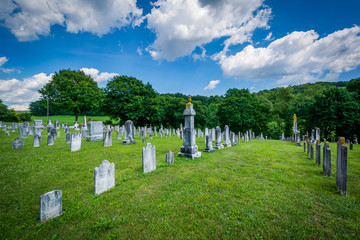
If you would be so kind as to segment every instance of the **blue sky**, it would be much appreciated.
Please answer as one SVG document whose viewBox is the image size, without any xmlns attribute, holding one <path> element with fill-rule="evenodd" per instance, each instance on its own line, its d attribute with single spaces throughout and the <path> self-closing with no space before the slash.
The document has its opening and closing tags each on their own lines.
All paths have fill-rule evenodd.
<svg viewBox="0 0 360 240">
<path fill-rule="evenodd" d="M 117 75 L 128 75 L 150 83 L 158 93 L 181 93 L 195 95 L 222 95 L 230 88 L 247 88 L 252 91 L 319 81 L 346 81 L 360 76 L 360 18 L 358 12 L 360 8 L 360 0 L 329 1 L 321 0 L 312 1 L 254 0 L 160 0 L 154 1 L 118 0 L 1 0 L 0 8 L 0 97 L 6 105 L 17 110 L 25 110 L 30 102 L 38 100 L 38 90 L 51 79 L 51 74 L 63 69 L 82 70 L 93 77 L 100 87 L 105 87 L 108 80 Z"/>
</svg>

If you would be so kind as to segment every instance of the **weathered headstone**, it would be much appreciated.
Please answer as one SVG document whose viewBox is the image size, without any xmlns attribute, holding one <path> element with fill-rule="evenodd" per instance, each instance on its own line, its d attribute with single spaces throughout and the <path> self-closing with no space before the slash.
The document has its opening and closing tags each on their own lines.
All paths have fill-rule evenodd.
<svg viewBox="0 0 360 240">
<path fill-rule="evenodd" d="M 103 132 L 103 145 L 104 147 L 111 146 L 112 146 L 112 138 L 111 134 L 112 132 L 108 130 L 107 130 Z"/>
<path fill-rule="evenodd" d="M 84 125 L 81 129 L 81 132 L 82 138 L 87 138 L 88 134 L 88 128 L 85 126 Z"/>
<path fill-rule="evenodd" d="M 314 160 L 314 148 L 313 143 L 310 143 L 310 152 L 311 160 Z"/>
<path fill-rule="evenodd" d="M 143 172 L 146 173 L 150 172 L 156 169 L 156 157 L 155 146 L 151 145 L 151 143 L 147 143 L 147 146 L 142 148 L 142 156 Z"/>
<path fill-rule="evenodd" d="M 116 139 L 119 140 L 123 139 L 122 138 L 122 130 L 119 129 L 119 131 L 117 131 L 117 135 Z"/>
<path fill-rule="evenodd" d="M 204 151 L 205 152 L 212 152 L 216 150 L 212 147 L 212 139 L 211 135 L 206 135 L 205 137 L 205 141 L 206 147 Z"/>
<path fill-rule="evenodd" d="M 319 167 L 321 164 L 321 150 L 320 146 L 321 146 L 320 140 L 316 140 L 316 163 Z"/>
<path fill-rule="evenodd" d="M 221 142 L 221 129 L 218 125 L 216 128 L 215 135 L 215 144 L 214 148 L 217 149 L 222 149 L 224 147 Z"/>
<path fill-rule="evenodd" d="M 101 164 L 97 167 L 94 170 L 94 184 L 95 194 L 99 195 L 100 194 L 106 191 L 115 186 L 115 164 L 111 163 L 107 160 L 103 160 Z"/>
<path fill-rule="evenodd" d="M 27 136 L 27 127 L 23 124 L 19 124 L 19 136 L 20 140 L 22 138 L 26 138 Z"/>
<path fill-rule="evenodd" d="M 355 133 L 353 143 L 356 144 L 358 144 L 358 139 L 356 134 Z"/>
<path fill-rule="evenodd" d="M 125 123 L 125 140 L 124 138 L 123 144 L 127 144 L 125 145 L 131 144 L 135 144 L 136 142 L 134 138 L 134 125 L 132 121 L 131 120 L 127 120 Z"/>
<path fill-rule="evenodd" d="M 308 138 L 307 143 L 307 154 L 310 155 L 310 141 Z"/>
<path fill-rule="evenodd" d="M 347 146 L 345 142 L 345 138 L 344 137 L 340 137 L 338 142 L 337 145 L 337 150 L 336 175 L 336 181 L 338 190 L 340 191 L 341 195 L 346 195 L 347 191 Z"/>
<path fill-rule="evenodd" d="M 60 190 L 55 190 L 40 196 L 40 222 L 45 222 L 53 218 L 60 216 L 62 213 L 62 191 Z"/>
<path fill-rule="evenodd" d="M 174 160 L 174 154 L 170 149 L 168 153 L 166 153 L 166 162 L 169 164 L 173 164 Z"/>
<path fill-rule="evenodd" d="M 34 123 L 35 129 L 42 129 L 43 127 L 43 121 L 41 120 L 34 120 Z"/>
<path fill-rule="evenodd" d="M 37 134 L 35 134 L 33 138 L 33 147 L 39 147 L 40 145 L 41 140 L 41 136 Z"/>
<path fill-rule="evenodd" d="M 60 127 L 60 125 L 58 120 L 55 120 L 54 125 L 54 127 L 57 131 Z"/>
<path fill-rule="evenodd" d="M 316 128 L 316 140 L 319 140 L 320 142 L 320 128 Z"/>
<path fill-rule="evenodd" d="M 81 134 L 79 133 L 74 133 L 70 135 L 70 152 L 77 151 L 81 149 Z"/>
<path fill-rule="evenodd" d="M 237 144 L 237 142 L 235 138 L 235 134 L 236 133 L 232 132 L 230 134 L 231 145 L 234 146 L 238 145 Z"/>
<path fill-rule="evenodd" d="M 50 133 L 50 135 L 52 135 L 54 140 L 56 140 L 57 132 L 55 128 L 51 128 Z"/>
<path fill-rule="evenodd" d="M 5 136 L 10 136 L 10 131 L 5 131 Z"/>
<path fill-rule="evenodd" d="M 28 129 L 28 135 L 34 135 L 34 130 L 33 126 L 29 126 Z"/>
<path fill-rule="evenodd" d="M 70 143 L 71 139 L 71 134 L 70 133 L 66 133 L 66 142 L 67 144 Z"/>
<path fill-rule="evenodd" d="M 188 102 L 184 111 L 183 114 L 185 117 L 185 126 L 183 135 L 183 147 L 182 145 L 180 151 L 177 156 L 191 158 L 193 159 L 196 158 L 201 157 L 201 152 L 198 151 L 198 147 L 196 144 L 195 132 L 194 125 L 194 117 L 196 114 L 195 110 L 193 109 L 193 105 L 191 102 L 191 98 L 189 95 Z"/>
<path fill-rule="evenodd" d="M 327 142 L 324 142 L 323 153 L 323 171 L 324 175 L 329 176 L 331 176 L 331 150 L 329 146 L 329 142 L 325 141 Z"/>
<path fill-rule="evenodd" d="M 100 120 L 99 122 L 95 121 L 91 121 L 88 123 L 89 133 L 87 137 L 87 141 L 102 141 L 103 139 L 103 124 Z"/>
<path fill-rule="evenodd" d="M 21 141 L 20 138 L 15 138 L 13 142 L 12 140 L 12 149 L 16 149 L 23 148 L 24 146 L 24 141 Z"/>
<path fill-rule="evenodd" d="M 49 135 L 48 138 L 47 144 L 50 145 L 54 145 L 54 139 L 53 135 Z"/>
<path fill-rule="evenodd" d="M 225 126 L 224 131 L 224 140 L 223 145 L 226 147 L 231 147 L 231 143 L 229 137 L 229 128 L 226 124 Z"/>
<path fill-rule="evenodd" d="M 353 150 L 353 143 L 351 141 L 349 145 L 350 146 L 349 149 L 352 150 Z"/>
</svg>

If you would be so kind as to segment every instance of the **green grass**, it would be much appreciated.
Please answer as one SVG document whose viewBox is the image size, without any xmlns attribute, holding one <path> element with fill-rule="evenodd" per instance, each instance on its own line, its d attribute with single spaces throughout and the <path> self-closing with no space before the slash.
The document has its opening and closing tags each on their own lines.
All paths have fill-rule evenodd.
<svg viewBox="0 0 360 240">
<path fill-rule="evenodd" d="M 44 130 L 40 148 L 32 148 L 32 136 L 26 137 L 24 149 L 11 150 L 11 142 L 18 132 L 6 137 L 0 130 L 0 239 L 214 239 L 357 239 L 360 235 L 360 145 L 354 145 L 354 151 L 348 151 L 348 197 L 341 196 L 336 189 L 336 145 L 331 142 L 332 158 L 332 177 L 327 177 L 322 175 L 322 167 L 317 167 L 307 154 L 293 143 L 274 140 L 262 141 L 253 141 L 210 153 L 202 153 L 202 157 L 194 160 L 175 157 L 173 165 L 166 165 L 165 155 L 170 149 L 177 154 L 183 142 L 176 137 L 147 139 L 156 147 L 157 169 L 149 174 L 142 173 L 141 149 L 146 145 L 136 136 L 137 143 L 133 145 L 122 145 L 113 133 L 113 146 L 104 148 L 101 142 L 82 142 L 81 150 L 77 152 L 70 152 L 63 130 L 53 146 L 46 146 L 46 135 Z M 53 190 L 63 190 L 63 215 L 45 223 L 39 223 L 39 196 Z M 93 171 L 105 158 L 115 164 L 116 187 L 98 196 L 94 195 Z M 205 149 L 204 138 L 196 138 L 200 150 Z"/>
<path fill-rule="evenodd" d="M 49 116 L 49 118 L 54 124 L 55 120 L 59 120 L 59 123 L 62 124 L 67 123 L 72 126 L 75 121 L 75 116 L 71 115 L 56 115 L 54 116 Z M 106 116 L 86 116 L 87 120 L 87 122 L 91 120 L 98 121 L 103 121 L 110 120 L 110 117 Z M 44 124 L 46 124 L 47 120 L 47 116 L 32 116 L 32 124 L 34 120 L 43 120 Z M 78 123 L 83 123 L 84 121 L 84 116 L 79 116 L 78 119 Z"/>
</svg>

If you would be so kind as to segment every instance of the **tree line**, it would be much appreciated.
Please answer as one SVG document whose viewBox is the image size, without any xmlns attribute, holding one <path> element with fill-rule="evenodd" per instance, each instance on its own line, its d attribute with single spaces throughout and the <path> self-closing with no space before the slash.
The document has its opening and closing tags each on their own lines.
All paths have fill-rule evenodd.
<svg viewBox="0 0 360 240">
<path fill-rule="evenodd" d="M 251 94 L 248 89 L 230 89 L 222 96 L 192 96 L 192 102 L 196 111 L 195 128 L 214 128 L 219 125 L 222 129 L 227 124 L 233 132 L 252 130 L 258 134 L 277 139 L 284 132 L 286 136 L 292 136 L 293 114 L 297 114 L 298 120 L 298 129 L 304 134 L 318 127 L 322 129 L 322 137 L 328 138 L 342 136 L 352 139 L 355 134 L 360 135 L 360 77 L 347 82 L 322 82 L 270 89 Z M 169 94 L 160 94 L 155 91 L 150 83 L 145 83 L 133 77 L 125 76 L 117 76 L 108 82 L 105 88 L 99 88 L 92 78 L 81 71 L 65 70 L 60 70 L 39 92 L 41 96 L 40 100 L 30 103 L 31 114 L 35 116 L 46 116 L 46 102 L 49 98 L 50 114 L 74 114 L 77 121 L 79 114 L 94 115 L 106 115 L 111 117 L 113 123 L 123 124 L 126 120 L 130 119 L 138 126 L 150 125 L 157 126 L 163 125 L 167 127 L 178 128 L 184 120 L 183 113 L 188 96 L 181 93 Z"/>
</svg>

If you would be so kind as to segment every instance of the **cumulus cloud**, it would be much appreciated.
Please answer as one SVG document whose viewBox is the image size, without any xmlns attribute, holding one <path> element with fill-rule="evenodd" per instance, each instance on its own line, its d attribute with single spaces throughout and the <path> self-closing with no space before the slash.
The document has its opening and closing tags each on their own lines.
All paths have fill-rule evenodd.
<svg viewBox="0 0 360 240">
<path fill-rule="evenodd" d="M 0 57 L 0 67 L 8 61 L 9 60 L 5 57 Z"/>
<path fill-rule="evenodd" d="M 16 110 L 26 110 L 30 102 L 38 100 L 40 95 L 37 90 L 43 87 L 46 83 L 52 79 L 53 74 L 47 75 L 44 73 L 39 73 L 29 78 L 25 78 L 21 81 L 17 79 L 4 80 L 0 80 L 0 99 L 7 104 L 10 104 L 10 108 L 14 108 Z"/>
<path fill-rule="evenodd" d="M 115 73 L 101 72 L 100 74 L 100 71 L 96 69 L 92 68 L 81 68 L 80 70 L 84 72 L 86 75 L 90 75 L 96 82 L 101 82 L 106 81 L 120 74 Z"/>
<path fill-rule="evenodd" d="M 204 89 L 204 91 L 209 90 L 211 90 L 215 88 L 217 84 L 218 85 L 221 81 L 219 80 L 214 80 L 210 81 L 210 82 Z"/>
<path fill-rule="evenodd" d="M 118 29 L 129 25 L 136 26 L 142 23 L 143 19 L 142 14 L 142 9 L 137 8 L 136 4 L 136 0 L 107 0 L 99 1 L 77 0 L 2 0 L 0 4 L 1 9 L 0 14 L 0 23 L 11 31 L 19 41 L 29 41 L 38 39 L 40 35 L 49 35 L 52 25 L 58 24 L 65 27 L 67 31 L 72 33 L 87 32 L 101 36 L 110 32 L 114 29 Z"/>
<path fill-rule="evenodd" d="M 171 61 L 183 56 L 190 55 L 195 49 L 218 38 L 227 37 L 224 43 L 225 46 L 222 55 L 228 51 L 229 46 L 250 41 L 253 31 L 258 28 L 268 28 L 267 22 L 269 21 L 271 13 L 271 9 L 263 5 L 263 0 L 256 0 L 252 1 L 244 0 L 229 0 L 225 1 L 203 0 L 173 0 L 171 1 L 159 0 L 153 4 L 154 6 L 147 16 L 148 28 L 154 31 L 156 35 L 155 41 L 146 49 L 155 60 L 165 59 Z"/>
<path fill-rule="evenodd" d="M 284 86 L 294 84 L 299 84 L 317 81 L 331 81 L 336 80 L 341 73 L 350 71 L 360 65 L 360 27 L 356 26 L 340 30 L 319 39 L 319 35 L 315 31 L 311 30 L 306 32 L 293 32 L 282 38 L 276 40 L 271 43 L 265 48 L 256 48 L 250 45 L 234 55 L 223 55 L 219 62 L 225 76 L 230 77 L 239 77 L 250 80 L 269 79 L 277 80 L 277 86 Z"/>
</svg>

